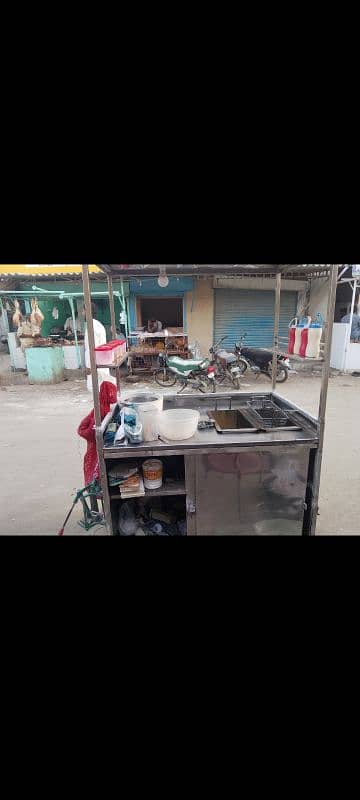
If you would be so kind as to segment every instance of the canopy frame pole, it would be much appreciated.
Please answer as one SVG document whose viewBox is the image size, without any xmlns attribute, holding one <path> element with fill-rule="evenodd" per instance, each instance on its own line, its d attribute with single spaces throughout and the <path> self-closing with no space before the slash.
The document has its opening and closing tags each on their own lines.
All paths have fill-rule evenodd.
<svg viewBox="0 0 360 800">
<path fill-rule="evenodd" d="M 94 402 L 95 424 L 95 434 L 102 492 L 103 502 L 105 517 L 108 533 L 112 532 L 112 524 L 110 500 L 105 461 L 103 453 L 103 437 L 101 429 L 101 417 L 98 376 L 95 354 L 95 346 L 93 320 L 91 305 L 91 293 L 88 264 L 83 264 L 82 269 L 85 307 L 91 369 Z"/>
<path fill-rule="evenodd" d="M 114 303 L 113 280 L 111 275 L 107 274 L 107 279 L 110 313 L 111 323 L 112 339 L 116 340 L 117 336 L 116 327 L 115 308 Z M 120 376 L 119 367 L 115 368 L 117 389 L 120 393 Z"/>
<path fill-rule="evenodd" d="M 349 328 L 347 334 L 345 347 L 344 351 L 344 355 L 343 370 L 345 372 L 347 368 L 347 364 L 349 348 L 351 343 L 352 327 L 354 313 L 356 293 L 357 289 L 357 280 L 354 280 L 354 284 L 352 286 L 353 289 L 350 316 Z"/>
<path fill-rule="evenodd" d="M 124 313 L 125 321 L 125 331 L 126 339 L 128 338 L 129 334 L 130 327 L 129 318 L 128 305 L 125 298 L 124 291 L 123 283 L 123 279 L 121 277 L 120 287 L 121 285 L 121 297 L 122 309 Z"/>
<path fill-rule="evenodd" d="M 329 290 L 328 297 L 327 314 L 325 326 L 325 339 L 324 360 L 318 418 L 319 443 L 316 453 L 314 466 L 312 498 L 310 520 L 310 535 L 315 535 L 318 512 L 321 470 L 322 464 L 325 429 L 325 421 L 329 381 L 331 351 L 333 332 L 333 323 L 335 311 L 337 287 L 338 265 L 331 265 L 331 270 L 329 278 Z"/>
<path fill-rule="evenodd" d="M 111 276 L 107 275 L 108 292 L 110 312 L 111 324 L 112 337 L 114 341 L 117 335 L 116 330 L 116 323 L 115 314 L 114 301 L 113 284 L 113 280 Z"/>
<path fill-rule="evenodd" d="M 277 272 L 276 277 L 275 300 L 274 332 L 273 350 L 272 373 L 272 391 L 274 392 L 276 389 L 279 345 L 280 310 L 281 296 L 281 281 L 282 279 L 281 272 Z"/>
<path fill-rule="evenodd" d="M 71 297 L 69 298 L 68 298 L 71 309 L 72 318 L 74 335 L 75 337 L 75 343 L 78 365 L 79 370 L 81 367 L 81 357 L 78 339 L 77 331 L 75 314 L 74 301 L 72 297 Z"/>
</svg>

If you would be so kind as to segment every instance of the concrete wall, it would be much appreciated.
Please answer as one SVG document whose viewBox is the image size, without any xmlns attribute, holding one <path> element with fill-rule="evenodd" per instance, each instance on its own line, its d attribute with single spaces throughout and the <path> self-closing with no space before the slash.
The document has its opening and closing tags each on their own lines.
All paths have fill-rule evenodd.
<svg viewBox="0 0 360 800">
<path fill-rule="evenodd" d="M 346 345 L 350 331 L 350 324 L 336 323 L 333 330 L 333 335 L 331 355 L 331 359 L 330 363 L 333 368 L 343 371 L 351 371 L 360 369 L 360 344 L 350 343 L 349 344 L 346 357 Z"/>
<path fill-rule="evenodd" d="M 337 323 L 334 324 L 332 342 L 331 355 L 330 364 L 332 368 L 340 370 L 344 369 L 346 339 L 351 325 Z"/>
<path fill-rule="evenodd" d="M 328 278 L 316 278 L 311 280 L 310 298 L 309 305 L 309 315 L 315 318 L 316 313 L 320 312 L 325 320 L 327 315 L 328 294 L 329 288 L 329 283 Z"/>
<path fill-rule="evenodd" d="M 187 329 L 189 337 L 189 343 L 199 341 L 202 356 L 207 356 L 209 348 L 213 343 L 214 313 L 214 300 L 213 279 L 205 280 L 198 280 L 194 282 L 194 292 L 186 292 L 186 317 Z"/>
</svg>

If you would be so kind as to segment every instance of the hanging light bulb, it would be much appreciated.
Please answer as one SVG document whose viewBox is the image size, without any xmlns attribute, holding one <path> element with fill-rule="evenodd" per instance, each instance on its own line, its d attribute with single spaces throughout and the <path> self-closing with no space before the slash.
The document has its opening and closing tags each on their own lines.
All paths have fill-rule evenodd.
<svg viewBox="0 0 360 800">
<path fill-rule="evenodd" d="M 167 287 L 169 283 L 169 279 L 167 275 L 166 274 L 166 269 L 165 265 L 160 265 L 159 271 L 158 284 L 161 288 L 165 288 Z"/>
</svg>

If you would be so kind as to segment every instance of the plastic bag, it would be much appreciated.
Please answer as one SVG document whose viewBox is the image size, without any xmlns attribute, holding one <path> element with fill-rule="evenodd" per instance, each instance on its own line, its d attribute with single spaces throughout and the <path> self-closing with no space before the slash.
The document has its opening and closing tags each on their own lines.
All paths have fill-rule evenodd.
<svg viewBox="0 0 360 800">
<path fill-rule="evenodd" d="M 131 536 L 135 535 L 138 528 L 139 527 L 138 520 L 135 513 L 135 507 L 133 502 L 127 501 L 122 504 L 119 513 L 119 531 L 120 535 L 127 536 Z"/>
</svg>

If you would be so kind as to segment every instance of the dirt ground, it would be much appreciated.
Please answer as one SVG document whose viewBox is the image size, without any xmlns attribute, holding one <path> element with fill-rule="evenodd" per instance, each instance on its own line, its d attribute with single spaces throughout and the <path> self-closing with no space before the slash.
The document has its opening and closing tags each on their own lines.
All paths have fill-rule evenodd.
<svg viewBox="0 0 360 800">
<path fill-rule="evenodd" d="M 78 424 L 93 406 L 83 379 L 46 387 L 34 386 L 14 386 L 0 387 L 0 447 L 1 479 L 0 534 L 56 534 L 70 508 L 74 490 L 83 486 L 82 466 L 85 444 L 76 434 Z M 359 508 L 360 462 L 360 438 L 358 429 L 360 388 L 360 378 L 338 375 L 330 380 L 327 421 L 320 500 L 320 513 L 317 534 L 356 534 L 360 532 Z M 291 376 L 281 393 L 316 416 L 321 382 L 317 376 Z M 82 517 L 79 505 L 74 511 L 66 530 L 67 535 L 83 534 L 76 521 Z M 257 381 L 251 375 L 242 386 L 246 390 L 269 390 L 270 383 Z M 145 383 L 125 388 L 140 390 L 145 389 Z"/>
</svg>

